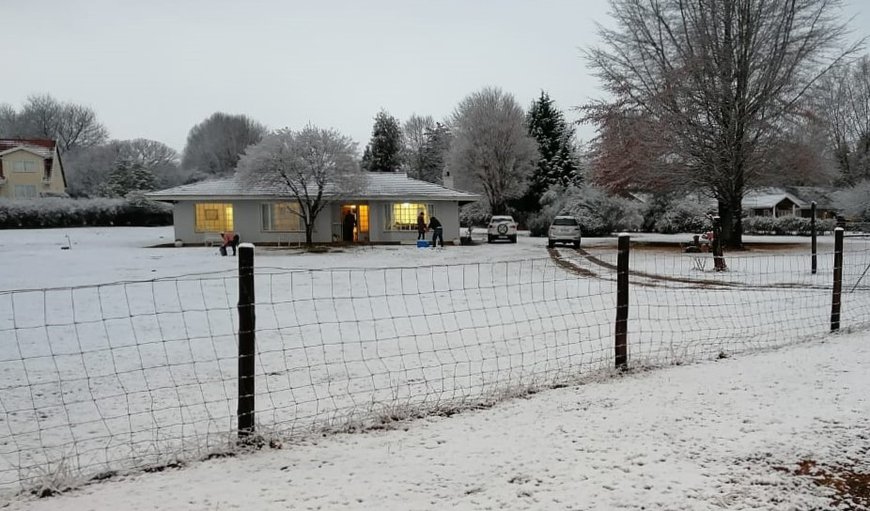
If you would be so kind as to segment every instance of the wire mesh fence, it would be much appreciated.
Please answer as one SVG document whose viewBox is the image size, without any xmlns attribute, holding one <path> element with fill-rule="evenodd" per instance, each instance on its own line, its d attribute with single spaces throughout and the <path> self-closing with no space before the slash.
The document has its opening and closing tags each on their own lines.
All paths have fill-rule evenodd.
<svg viewBox="0 0 870 511">
<path fill-rule="evenodd" d="M 610 249 L 551 249 L 551 257 L 516 261 L 405 268 L 358 268 L 307 270 L 258 267 L 253 277 L 256 345 L 253 384 L 257 432 L 281 439 L 332 429 L 348 429 L 411 416 L 452 411 L 533 389 L 566 383 L 613 368 L 617 291 L 617 250 Z M 239 275 L 205 274 L 176 279 L 0 293 L 0 489 L 7 493 L 106 476 L 127 470 L 163 466 L 233 448 L 239 426 Z M 819 253 L 817 274 L 811 274 L 809 253 L 792 251 L 726 254 L 727 272 L 714 272 L 709 254 L 682 254 L 679 250 L 632 248 L 629 268 L 628 356 L 630 365 L 675 363 L 779 346 L 826 334 L 831 326 L 833 251 Z M 870 327 L 870 240 L 849 239 L 843 262 L 842 328 L 858 329 Z"/>
</svg>

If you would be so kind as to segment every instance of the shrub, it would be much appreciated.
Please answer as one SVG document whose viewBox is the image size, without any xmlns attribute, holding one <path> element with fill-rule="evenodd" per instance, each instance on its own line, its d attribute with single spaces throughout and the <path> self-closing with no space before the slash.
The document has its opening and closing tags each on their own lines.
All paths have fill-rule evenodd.
<svg viewBox="0 0 870 511">
<path fill-rule="evenodd" d="M 0 200 L 0 228 L 39 228 L 89 226 L 111 226 L 115 225 L 144 226 L 172 225 L 172 209 L 170 205 L 151 201 L 140 195 L 121 199 L 89 199 L 47 198 L 27 200 Z"/>
<path fill-rule="evenodd" d="M 807 236 L 811 234 L 811 219 L 802 217 L 790 216 L 774 218 L 775 217 L 756 216 L 744 218 L 743 224 L 744 233 L 748 234 L 767 235 L 771 234 L 780 235 L 798 235 Z M 817 233 L 822 234 L 826 232 L 832 231 L 835 226 L 835 220 L 817 220 L 816 225 Z"/>
<path fill-rule="evenodd" d="M 669 203 L 654 222 L 654 230 L 658 232 L 667 234 L 682 233 L 694 233 L 704 231 L 710 227 L 710 222 L 707 216 L 707 211 L 705 206 L 696 200 L 691 198 L 681 198 L 673 201 Z"/>
<path fill-rule="evenodd" d="M 591 185 L 585 185 L 581 187 L 554 187 L 547 191 L 542 199 L 542 210 L 530 224 L 534 222 L 536 231 L 543 236 L 555 216 L 560 215 L 569 215 L 577 218 L 584 236 L 602 236 L 618 231 L 639 229 L 643 219 L 638 204 L 630 200 L 608 194 L 605 190 Z"/>
</svg>

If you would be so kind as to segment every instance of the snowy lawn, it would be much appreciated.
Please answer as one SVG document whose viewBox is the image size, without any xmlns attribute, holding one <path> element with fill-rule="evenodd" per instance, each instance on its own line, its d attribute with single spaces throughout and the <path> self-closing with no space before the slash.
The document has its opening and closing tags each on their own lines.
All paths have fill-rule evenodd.
<svg viewBox="0 0 870 511">
<path fill-rule="evenodd" d="M 11 509 L 32 511 L 114 509 L 144 510 L 315 509 L 565 509 L 588 510 L 633 509 L 689 511 L 763 509 L 867 509 L 867 503 L 848 505 L 828 487 L 807 476 L 794 476 L 801 462 L 812 461 L 834 473 L 839 465 L 868 474 L 870 411 L 870 338 L 865 334 L 850 334 L 780 350 L 694 365 L 637 373 L 500 403 L 491 409 L 396 424 L 393 430 L 334 436 L 274 450 L 198 463 L 183 469 L 130 477 L 94 485 L 51 499 L 14 503 Z"/>
<path fill-rule="evenodd" d="M 584 239 L 582 252 L 558 248 L 559 262 L 549 258 L 545 239 L 520 238 L 517 244 L 482 245 L 431 250 L 407 246 L 357 247 L 317 254 L 285 249 L 257 249 L 257 418 L 262 432 L 300 438 L 317 431 L 404 416 L 458 409 L 528 389 L 568 383 L 612 367 L 615 306 L 615 238 Z M 171 240 L 171 228 L 0 230 L 0 253 L 16 263 L 0 269 L 0 491 L 44 482 L 46 472 L 58 473 L 58 465 L 84 476 L 195 458 L 226 447 L 235 428 L 237 300 L 236 258 L 218 256 L 216 247 L 144 248 Z M 746 238 L 780 245 L 727 255 L 728 273 L 696 270 L 694 259 L 674 249 L 690 236 L 637 235 L 640 245 L 633 251 L 628 353 L 633 365 L 686 362 L 791 344 L 828 333 L 831 305 L 831 238 L 822 238 L 818 275 L 809 274 L 808 238 Z M 865 328 L 870 320 L 870 282 L 864 280 L 870 245 L 863 239 L 849 239 L 844 272 L 843 328 Z M 2 292 L 15 289 L 36 289 L 32 292 Z"/>
</svg>

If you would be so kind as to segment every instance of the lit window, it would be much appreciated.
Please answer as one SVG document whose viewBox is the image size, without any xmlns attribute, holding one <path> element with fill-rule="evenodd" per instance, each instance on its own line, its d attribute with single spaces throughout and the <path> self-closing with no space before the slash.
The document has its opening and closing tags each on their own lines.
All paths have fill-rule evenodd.
<svg viewBox="0 0 870 511">
<path fill-rule="evenodd" d="M 14 197 L 17 199 L 31 199 L 37 197 L 37 189 L 36 185 L 15 185 L 14 190 Z"/>
<path fill-rule="evenodd" d="M 211 203 L 197 203 L 195 206 L 195 228 L 196 232 L 233 232 L 233 208 L 232 204 Z"/>
<path fill-rule="evenodd" d="M 281 232 L 298 231 L 302 231 L 302 220 L 298 213 L 301 211 L 298 204 L 286 202 L 288 203 L 267 203 L 261 204 L 262 220 L 262 227 L 263 231 L 276 231 Z"/>
<path fill-rule="evenodd" d="M 431 214 L 434 214 L 434 206 L 430 204 L 400 203 L 395 203 L 385 206 L 385 214 L 387 221 L 386 225 L 388 230 L 398 230 L 409 231 L 417 229 L 417 219 L 420 212 L 424 212 L 424 218 L 428 225 Z"/>
</svg>

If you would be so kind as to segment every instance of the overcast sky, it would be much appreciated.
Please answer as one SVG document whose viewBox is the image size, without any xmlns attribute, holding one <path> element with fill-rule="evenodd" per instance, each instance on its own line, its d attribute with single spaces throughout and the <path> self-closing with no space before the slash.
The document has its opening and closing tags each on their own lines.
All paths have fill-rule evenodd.
<svg viewBox="0 0 870 511">
<path fill-rule="evenodd" d="M 29 94 L 40 92 L 93 107 L 114 139 L 143 137 L 158 140 L 182 151 L 188 130 L 215 111 L 246 114 L 273 128 L 298 128 L 309 122 L 342 131 L 364 146 L 370 135 L 373 115 L 382 107 L 402 121 L 414 112 L 444 119 L 465 95 L 489 84 L 504 88 L 526 106 L 544 89 L 565 111 L 599 94 L 595 79 L 589 75 L 578 48 L 596 44 L 595 21 L 607 23 L 607 0 L 542 0 L 485 2 L 466 0 L 352 0 L 334 1 L 146 0 L 46 0 L 27 2 L 1 0 L 0 58 L 5 66 L 0 85 L 0 101 L 19 107 Z M 859 34 L 870 34 L 870 6 L 866 0 L 847 0 L 847 15 L 857 15 L 852 28 Z M 579 129 L 581 138 L 588 139 L 593 133 L 589 127 Z"/>
</svg>

